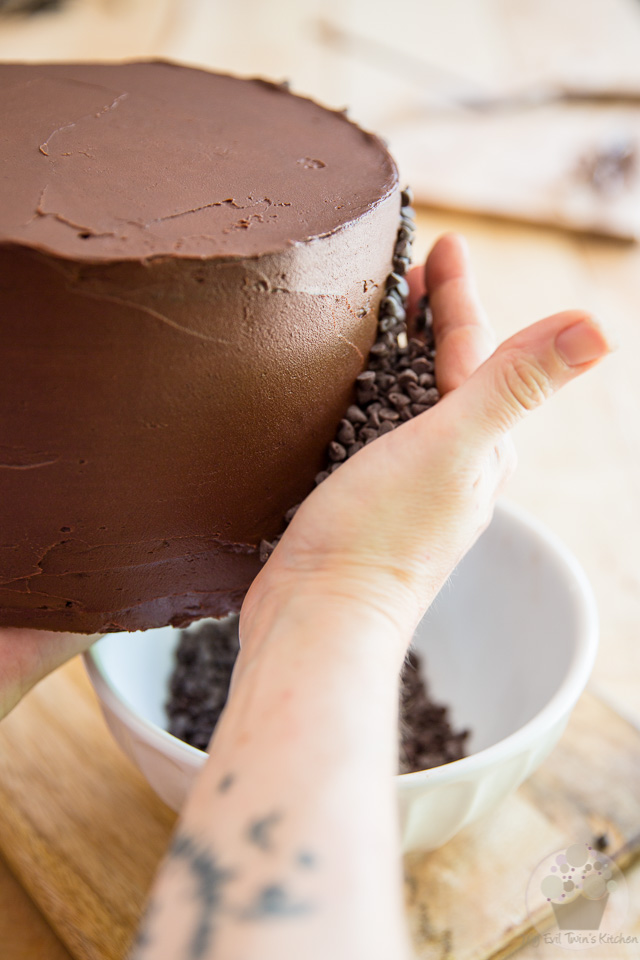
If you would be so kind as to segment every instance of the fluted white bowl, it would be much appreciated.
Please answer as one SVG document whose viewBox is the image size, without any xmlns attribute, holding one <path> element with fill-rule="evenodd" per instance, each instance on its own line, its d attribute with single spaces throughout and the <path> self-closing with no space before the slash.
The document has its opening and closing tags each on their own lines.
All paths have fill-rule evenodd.
<svg viewBox="0 0 640 960">
<path fill-rule="evenodd" d="M 434 697 L 449 706 L 454 726 L 470 728 L 466 757 L 431 770 L 396 776 L 404 851 L 439 848 L 463 827 L 496 806 L 528 776 L 554 748 L 591 671 L 597 647 L 597 613 L 591 588 L 579 564 L 558 538 L 522 510 L 501 501 L 492 522 L 442 590 L 415 632 L 414 647 L 425 656 L 430 689 Z M 168 734 L 164 708 L 179 630 L 164 628 L 143 633 L 106 635 L 85 656 L 86 667 L 111 732 L 160 797 L 178 811 L 207 755 Z"/>
</svg>

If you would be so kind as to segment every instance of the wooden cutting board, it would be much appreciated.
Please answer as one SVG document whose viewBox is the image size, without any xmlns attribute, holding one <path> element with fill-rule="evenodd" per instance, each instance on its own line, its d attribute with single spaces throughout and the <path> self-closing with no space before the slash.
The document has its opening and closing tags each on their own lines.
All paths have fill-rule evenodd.
<svg viewBox="0 0 640 960">
<path fill-rule="evenodd" d="M 175 817 L 152 793 L 141 776 L 110 738 L 79 660 L 46 678 L 0 726 L 0 852 L 74 957 L 80 960 L 121 960 L 134 933 L 153 876 L 169 840 Z M 481 960 L 508 953 L 526 941 L 530 930 L 523 895 L 532 870 L 543 857 L 571 843 L 607 833 L 609 853 L 626 869 L 640 852 L 640 733 L 592 694 L 585 694 L 581 700 L 559 746 L 537 773 L 496 812 L 463 832 L 438 852 L 407 858 L 407 906 L 418 957 L 424 960 L 455 956 L 456 960 Z"/>
</svg>

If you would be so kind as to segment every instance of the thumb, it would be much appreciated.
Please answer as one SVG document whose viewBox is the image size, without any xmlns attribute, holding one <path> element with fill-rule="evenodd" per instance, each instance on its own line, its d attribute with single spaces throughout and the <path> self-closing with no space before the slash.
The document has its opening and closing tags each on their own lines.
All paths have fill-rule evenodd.
<svg viewBox="0 0 640 960">
<path fill-rule="evenodd" d="M 562 386 L 593 366 L 614 348 L 598 323 L 592 316 L 582 311 L 566 311 L 544 319 L 519 332 L 499 346 L 465 383 L 448 396 L 458 405 L 458 414 L 462 419 L 463 430 L 470 443 L 496 442 L 531 411 L 538 407 Z"/>
</svg>

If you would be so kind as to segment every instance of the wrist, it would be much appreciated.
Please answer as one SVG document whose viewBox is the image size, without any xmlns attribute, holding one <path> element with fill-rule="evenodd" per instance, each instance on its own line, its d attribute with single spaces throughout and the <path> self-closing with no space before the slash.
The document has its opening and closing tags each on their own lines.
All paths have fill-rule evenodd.
<svg viewBox="0 0 640 960">
<path fill-rule="evenodd" d="M 247 596 L 241 612 L 240 633 L 243 661 L 247 662 L 280 637 L 297 635 L 305 646 L 317 645 L 328 650 L 335 642 L 347 644 L 352 654 L 370 654 L 400 668 L 421 612 L 414 597 L 398 595 L 397 590 L 391 597 L 385 584 L 373 580 L 365 585 L 346 575 L 338 576 L 335 571 L 325 575 L 319 570 L 309 577 L 297 576 L 289 580 L 269 578 L 265 569 L 265 583 L 259 577 Z"/>
</svg>

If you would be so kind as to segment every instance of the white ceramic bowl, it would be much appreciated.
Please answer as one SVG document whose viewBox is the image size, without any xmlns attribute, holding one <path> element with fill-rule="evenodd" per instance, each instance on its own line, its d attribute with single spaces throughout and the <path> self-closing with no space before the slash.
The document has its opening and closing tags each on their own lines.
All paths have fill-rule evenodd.
<svg viewBox="0 0 640 960">
<path fill-rule="evenodd" d="M 492 523 L 458 567 L 418 627 L 413 644 L 425 655 L 430 688 L 436 698 L 449 705 L 455 726 L 471 728 L 467 757 L 431 770 L 396 777 L 404 851 L 433 849 L 443 844 L 467 824 L 493 808 L 539 765 L 557 742 L 592 669 L 597 645 L 597 613 L 589 583 L 575 559 L 556 537 L 520 509 L 502 502 L 496 509 Z M 166 733 L 164 704 L 178 630 L 166 628 L 135 634 L 105 635 L 85 656 L 86 667 L 112 733 L 160 797 L 178 811 L 207 755 Z"/>
</svg>

